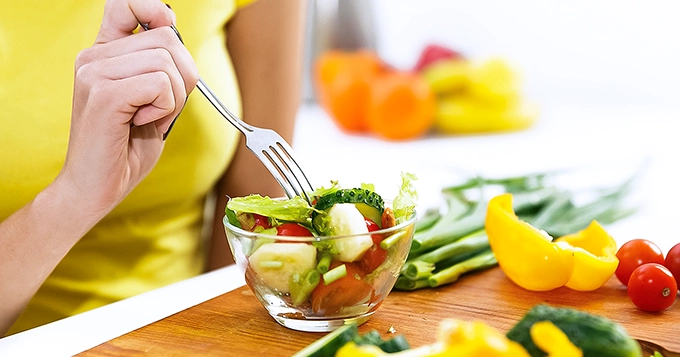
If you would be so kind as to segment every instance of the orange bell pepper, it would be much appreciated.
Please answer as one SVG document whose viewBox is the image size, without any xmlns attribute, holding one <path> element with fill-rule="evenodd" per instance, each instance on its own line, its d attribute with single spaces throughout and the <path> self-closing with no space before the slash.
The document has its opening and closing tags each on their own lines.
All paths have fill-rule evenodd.
<svg viewBox="0 0 680 357">
<path fill-rule="evenodd" d="M 423 135 L 433 126 L 436 104 L 436 99 L 429 86 L 420 75 L 412 72 L 398 71 L 393 71 L 375 77 L 370 85 L 370 96 L 367 120 L 367 125 L 370 131 L 385 139 L 392 140 L 414 139 Z"/>
<path fill-rule="evenodd" d="M 330 50 L 320 54 L 315 61 L 314 76 L 317 95 L 319 104 L 327 111 L 341 129 L 348 132 L 367 132 L 366 119 L 370 89 L 370 85 L 374 77 L 384 69 L 385 65 L 375 53 L 367 50 L 355 51 Z"/>
</svg>

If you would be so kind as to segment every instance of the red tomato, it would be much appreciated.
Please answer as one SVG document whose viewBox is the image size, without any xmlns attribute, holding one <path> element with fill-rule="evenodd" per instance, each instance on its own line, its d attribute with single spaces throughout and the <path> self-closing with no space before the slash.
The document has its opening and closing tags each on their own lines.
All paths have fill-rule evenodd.
<svg viewBox="0 0 680 357">
<path fill-rule="evenodd" d="M 680 242 L 670 249 L 666 255 L 664 266 L 669 270 L 676 280 L 676 283 L 680 281 Z"/>
<path fill-rule="evenodd" d="M 345 276 L 326 285 L 322 277 L 320 282 L 312 292 L 311 297 L 312 310 L 318 314 L 336 314 L 342 307 L 349 307 L 368 299 L 373 292 L 372 286 L 363 280 L 365 273 L 356 263 L 343 263 L 334 261 L 329 268 L 332 269 L 342 264 L 346 264 L 347 273 Z"/>
<path fill-rule="evenodd" d="M 640 310 L 647 311 L 661 311 L 671 306 L 676 299 L 677 291 L 677 284 L 673 276 L 667 268 L 660 264 L 654 263 L 646 263 L 635 269 L 631 275 L 628 284 L 628 294 L 630 299 Z"/>
<path fill-rule="evenodd" d="M 372 272 L 385 261 L 387 255 L 387 251 L 380 247 L 380 244 L 383 239 L 383 236 L 379 234 L 373 234 L 372 237 L 373 243 L 372 247 L 367 250 L 359 261 L 360 265 L 367 272 Z M 380 229 L 376 223 L 369 219 L 365 218 L 365 220 L 367 227 L 370 232 L 376 231 Z"/>
<path fill-rule="evenodd" d="M 271 228 L 271 224 L 268 217 L 257 214 L 252 214 L 254 221 L 253 230 L 258 226 L 262 227 L 262 229 L 267 229 Z"/>
<path fill-rule="evenodd" d="M 656 244 L 646 239 L 633 239 L 623 244 L 618 250 L 616 255 L 619 260 L 619 264 L 615 272 L 615 274 L 620 282 L 627 286 L 632 272 L 638 267 L 646 263 L 657 263 L 663 265 L 664 261 L 664 257 L 662 252 Z"/>
<path fill-rule="evenodd" d="M 277 235 L 282 236 L 292 236 L 299 237 L 314 236 L 307 228 L 300 225 L 296 223 L 292 223 L 284 223 L 276 227 L 277 231 Z"/>
</svg>

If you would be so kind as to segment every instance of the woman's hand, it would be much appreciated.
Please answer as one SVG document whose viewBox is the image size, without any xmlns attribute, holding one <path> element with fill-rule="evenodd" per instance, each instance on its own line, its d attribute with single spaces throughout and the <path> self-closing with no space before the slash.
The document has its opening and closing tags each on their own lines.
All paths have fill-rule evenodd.
<svg viewBox="0 0 680 357">
<path fill-rule="evenodd" d="M 102 25 L 94 45 L 80 53 L 76 61 L 70 140 L 65 164 L 57 180 L 71 195 L 76 205 L 96 215 L 107 212 L 117 204 L 149 173 L 161 154 L 164 135 L 184 105 L 188 94 L 196 85 L 198 74 L 193 60 L 170 26 L 174 23 L 174 15 L 170 9 L 158 0 L 110 0 L 106 3 Z M 135 33 L 140 23 L 146 25 L 151 30 Z"/>
<path fill-rule="evenodd" d="M 163 146 L 163 135 L 182 108 L 188 94 L 194 87 L 197 80 L 197 71 L 192 59 L 169 25 L 173 24 L 174 14 L 159 0 L 109 0 L 106 4 L 102 25 L 95 44 L 80 53 L 76 61 L 70 137 L 65 164 L 55 181 L 28 203 L 0 224 L 0 325 L 0 337 L 6 331 L 60 260 L 82 236 L 128 194 L 149 172 L 160 156 Z M 147 25 L 150 30 L 134 33 L 140 23 Z"/>
</svg>

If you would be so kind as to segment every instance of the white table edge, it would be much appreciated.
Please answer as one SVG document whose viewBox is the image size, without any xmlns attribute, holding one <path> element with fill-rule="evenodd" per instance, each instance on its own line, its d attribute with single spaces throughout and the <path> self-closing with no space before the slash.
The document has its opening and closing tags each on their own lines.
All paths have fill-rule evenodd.
<svg viewBox="0 0 680 357">
<path fill-rule="evenodd" d="M 208 273 L 154 290 L 114 303 L 0 339 L 0 356 L 34 356 L 38 355 L 61 356 L 72 356 L 92 348 L 117 337 L 240 287 L 245 284 L 243 276 L 234 264 Z"/>
</svg>

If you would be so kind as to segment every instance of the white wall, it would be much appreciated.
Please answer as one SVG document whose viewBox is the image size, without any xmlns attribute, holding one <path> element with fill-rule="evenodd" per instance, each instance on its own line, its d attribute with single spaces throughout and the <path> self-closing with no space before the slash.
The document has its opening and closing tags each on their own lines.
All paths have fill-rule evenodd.
<svg viewBox="0 0 680 357">
<path fill-rule="evenodd" d="M 482 59 L 494 56 L 500 56 L 512 62 L 523 75 L 526 93 L 548 110 L 561 107 L 600 108 L 618 107 L 644 111 L 679 111 L 680 94 L 680 2 L 672 0 L 632 1 L 573 1 L 431 0 L 372 0 L 378 49 L 380 56 L 396 67 L 409 68 L 414 64 L 421 49 L 427 42 L 437 42 L 458 49 L 473 59 Z"/>
</svg>

